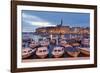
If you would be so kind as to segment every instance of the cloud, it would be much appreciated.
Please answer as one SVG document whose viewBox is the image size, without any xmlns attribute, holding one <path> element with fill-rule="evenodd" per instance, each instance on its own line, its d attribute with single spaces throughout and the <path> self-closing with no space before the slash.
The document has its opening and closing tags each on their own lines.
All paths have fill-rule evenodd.
<svg viewBox="0 0 100 73">
<path fill-rule="evenodd" d="M 44 27 L 51 26 L 56 26 L 51 24 L 52 23 L 46 22 L 32 22 L 31 24 L 35 26 L 40 26 Z"/>
<path fill-rule="evenodd" d="M 35 31 L 36 28 L 41 27 L 53 26 L 57 26 L 56 25 L 52 25 L 54 24 L 43 19 L 38 16 L 32 15 L 26 13 L 22 13 L 22 19 L 23 27 L 23 31 L 26 31 L 24 32 L 29 31 Z"/>
<path fill-rule="evenodd" d="M 45 21 L 43 19 L 39 17 L 34 15 L 30 15 L 26 13 L 22 13 L 23 20 L 32 21 Z"/>
</svg>

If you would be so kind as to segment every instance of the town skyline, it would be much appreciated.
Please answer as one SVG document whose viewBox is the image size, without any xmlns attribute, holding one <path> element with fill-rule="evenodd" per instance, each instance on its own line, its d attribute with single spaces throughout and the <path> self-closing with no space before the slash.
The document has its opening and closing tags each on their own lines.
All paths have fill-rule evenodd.
<svg viewBox="0 0 100 73">
<path fill-rule="evenodd" d="M 26 32 L 25 31 L 27 32 L 36 31 L 34 30 L 40 27 L 47 27 L 56 26 L 62 23 L 62 26 L 79 27 L 86 28 L 86 27 L 90 27 L 90 14 L 88 13 L 76 13 L 72 12 L 74 13 L 70 12 L 54 12 L 40 11 L 25 10 L 22 10 L 22 32 Z"/>
</svg>

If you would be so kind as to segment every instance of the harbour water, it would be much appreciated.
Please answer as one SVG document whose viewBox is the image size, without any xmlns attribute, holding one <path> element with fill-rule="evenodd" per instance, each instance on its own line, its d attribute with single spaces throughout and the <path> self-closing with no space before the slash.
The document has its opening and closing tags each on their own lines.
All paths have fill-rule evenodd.
<svg viewBox="0 0 100 73">
<path fill-rule="evenodd" d="M 67 34 L 63 35 L 63 37 L 60 36 L 62 35 L 52 35 L 52 39 L 50 39 L 50 35 L 43 35 L 45 36 L 36 33 L 30 32 L 23 32 L 22 35 L 22 43 L 23 43 L 22 47 L 24 50 L 25 51 L 29 50 L 26 48 L 30 48 L 32 49 L 30 50 L 36 49 L 36 48 L 41 46 L 42 48 L 41 52 L 43 49 L 43 47 L 47 47 L 49 54 L 48 52 L 48 57 L 46 58 L 52 58 L 52 51 L 54 50 L 55 46 L 58 46 L 58 48 L 60 47 L 60 49 L 58 49 L 56 50 L 59 50 L 59 53 L 61 49 L 61 46 L 65 47 L 64 48 L 64 53 L 66 52 L 68 53 L 61 56 L 66 57 L 70 57 L 72 56 L 83 57 L 87 56 L 86 57 L 90 55 L 89 39 L 89 35 L 85 35 L 85 36 L 78 34 Z M 25 58 L 27 59 L 36 58 L 36 50 L 33 54 L 33 51 L 31 56 L 30 54 L 30 57 Z M 30 46 L 31 43 L 31 47 Z M 81 50 L 81 54 L 80 52 Z M 44 53 L 45 55 L 45 52 Z"/>
</svg>

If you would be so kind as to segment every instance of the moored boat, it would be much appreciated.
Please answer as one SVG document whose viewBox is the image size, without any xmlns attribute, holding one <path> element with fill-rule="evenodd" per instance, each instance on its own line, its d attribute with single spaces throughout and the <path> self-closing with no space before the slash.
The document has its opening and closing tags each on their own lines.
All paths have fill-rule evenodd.
<svg viewBox="0 0 100 73">
<path fill-rule="evenodd" d="M 24 59 L 30 57 L 35 50 L 34 48 L 34 50 L 30 48 L 23 48 L 22 51 L 22 58 Z"/>
<path fill-rule="evenodd" d="M 85 55 L 88 56 L 90 55 L 90 50 L 87 48 L 80 48 L 80 52 Z"/>
</svg>

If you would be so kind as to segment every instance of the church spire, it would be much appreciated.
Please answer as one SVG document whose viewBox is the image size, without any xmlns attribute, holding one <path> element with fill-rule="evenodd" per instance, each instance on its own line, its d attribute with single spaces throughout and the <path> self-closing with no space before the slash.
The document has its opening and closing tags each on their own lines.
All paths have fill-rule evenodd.
<svg viewBox="0 0 100 73">
<path fill-rule="evenodd" d="M 62 18 L 61 21 L 60 25 L 62 26 L 63 22 Z"/>
<path fill-rule="evenodd" d="M 59 25 L 56 26 L 61 27 L 63 23 L 63 22 L 62 18 L 61 21 Z"/>
</svg>

